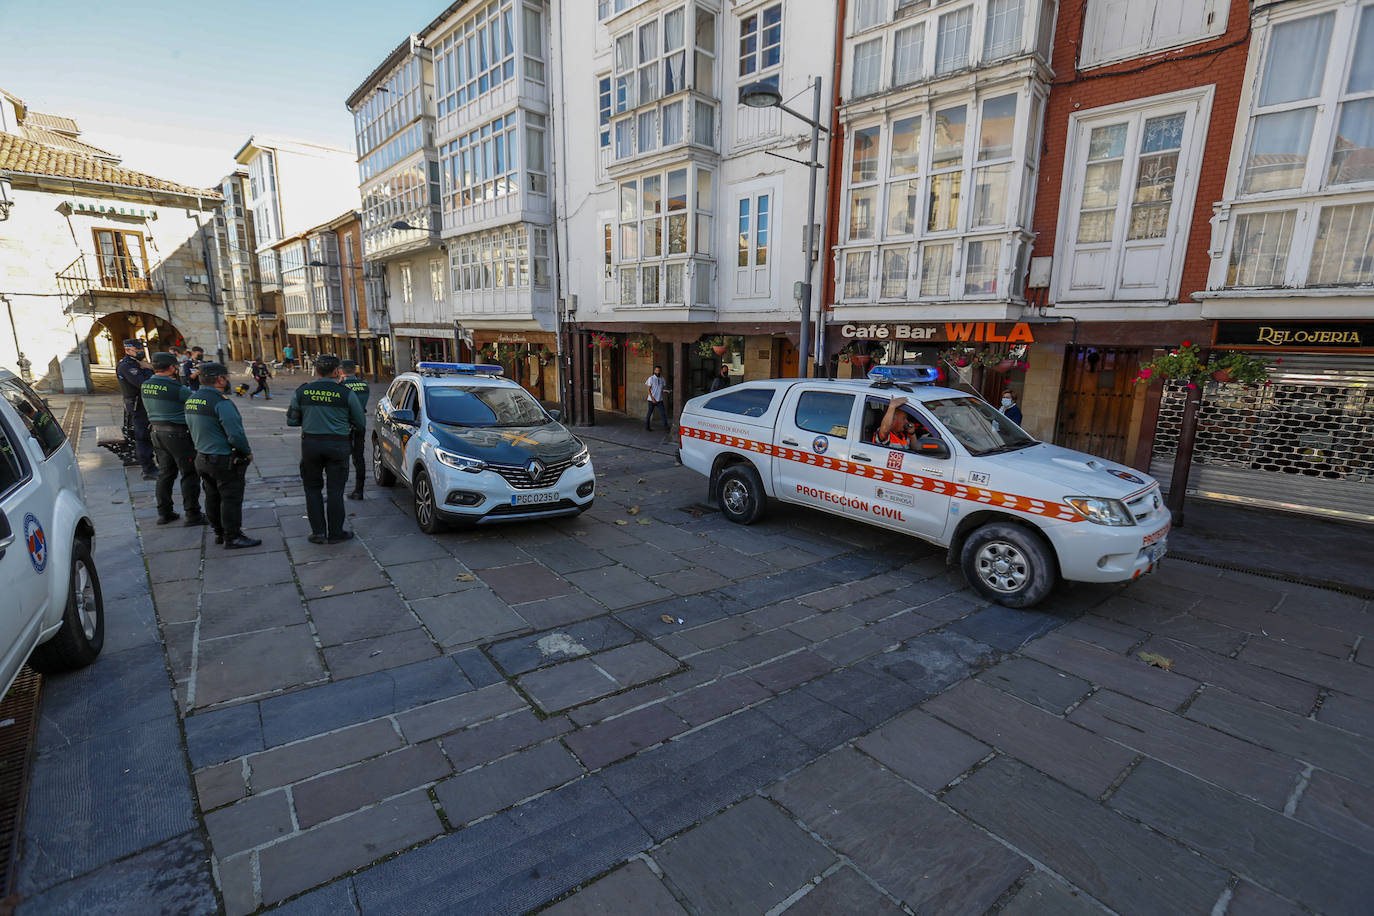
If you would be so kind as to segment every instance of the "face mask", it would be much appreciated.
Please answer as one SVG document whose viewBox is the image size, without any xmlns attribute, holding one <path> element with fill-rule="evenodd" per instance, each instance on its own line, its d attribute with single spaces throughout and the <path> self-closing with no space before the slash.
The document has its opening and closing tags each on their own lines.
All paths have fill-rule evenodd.
<svg viewBox="0 0 1374 916">
<path fill-rule="evenodd" d="M 1011 398 L 1004 397 L 1001 401 L 1001 407 L 1006 408 L 1011 407 L 1013 402 Z"/>
</svg>

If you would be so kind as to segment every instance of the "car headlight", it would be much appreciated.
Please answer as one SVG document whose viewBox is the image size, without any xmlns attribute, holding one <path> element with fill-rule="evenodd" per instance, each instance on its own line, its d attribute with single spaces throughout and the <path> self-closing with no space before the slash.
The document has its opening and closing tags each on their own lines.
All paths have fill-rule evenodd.
<svg viewBox="0 0 1374 916">
<path fill-rule="evenodd" d="M 486 469 L 487 465 L 484 461 L 471 458 L 439 448 L 435 448 L 435 456 L 442 463 L 452 468 L 472 473 L 478 473 Z"/>
<path fill-rule="evenodd" d="M 571 459 L 573 465 L 578 467 L 585 466 L 590 459 L 590 451 L 584 444 L 581 449 Z"/>
<path fill-rule="evenodd" d="M 1116 499 L 1081 496 L 1065 496 L 1065 501 L 1081 515 L 1093 523 L 1110 526 L 1133 526 L 1135 521 L 1122 501 Z"/>
</svg>

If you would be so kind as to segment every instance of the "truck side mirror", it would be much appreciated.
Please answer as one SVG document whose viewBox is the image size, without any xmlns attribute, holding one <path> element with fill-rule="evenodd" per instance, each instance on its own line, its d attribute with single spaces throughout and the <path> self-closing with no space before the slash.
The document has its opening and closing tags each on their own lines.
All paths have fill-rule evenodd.
<svg viewBox="0 0 1374 916">
<path fill-rule="evenodd" d="M 919 455 L 925 458 L 938 459 L 947 459 L 951 457 L 951 452 L 949 447 L 943 440 L 933 436 L 927 436 L 920 439 L 915 443 L 912 450 Z"/>
</svg>

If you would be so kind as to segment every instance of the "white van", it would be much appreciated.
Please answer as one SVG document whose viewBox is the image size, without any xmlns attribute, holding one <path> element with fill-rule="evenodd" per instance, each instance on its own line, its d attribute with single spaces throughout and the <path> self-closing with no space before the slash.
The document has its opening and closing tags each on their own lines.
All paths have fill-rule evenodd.
<svg viewBox="0 0 1374 916">
<path fill-rule="evenodd" d="M 934 371 L 912 367 L 879 367 L 865 380 L 779 379 L 751 382 L 689 400 L 681 417 L 680 442 L 682 464 L 710 478 L 710 496 L 728 519 L 746 525 L 759 518 L 768 496 L 908 534 L 949 549 L 949 559 L 959 561 L 971 586 L 988 599 L 1012 607 L 1030 607 L 1045 598 L 1058 578 L 1091 582 L 1126 581 L 1152 571 L 1164 555 L 1171 519 L 1156 481 L 1140 471 L 1036 440 L 982 400 L 959 391 L 930 386 Z M 877 444 L 883 418 L 896 398 L 906 399 L 894 412 L 910 441 Z"/>
<path fill-rule="evenodd" d="M 104 635 L 103 600 L 92 556 L 95 532 L 85 502 L 83 484 L 71 444 L 44 402 L 24 382 L 0 368 L 0 596 L 0 685 L 7 691 L 26 659 L 40 674 L 79 668 L 93 663 L 102 648 Z"/>
</svg>

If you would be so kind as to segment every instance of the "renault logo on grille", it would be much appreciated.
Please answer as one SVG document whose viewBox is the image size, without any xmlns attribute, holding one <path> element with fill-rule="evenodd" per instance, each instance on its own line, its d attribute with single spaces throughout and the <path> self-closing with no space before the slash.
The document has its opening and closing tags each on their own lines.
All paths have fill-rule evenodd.
<svg viewBox="0 0 1374 916">
<path fill-rule="evenodd" d="M 532 482 L 538 483 L 545 474 L 546 468 L 543 462 L 536 458 L 531 458 L 525 466 L 525 470 Z"/>
</svg>

